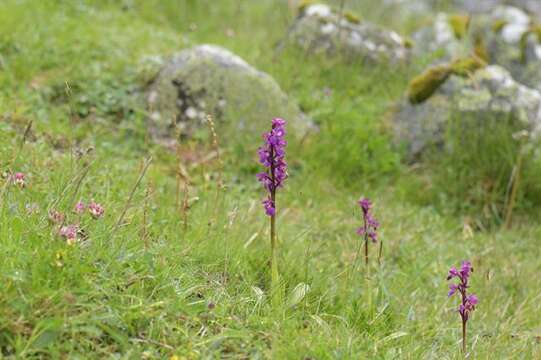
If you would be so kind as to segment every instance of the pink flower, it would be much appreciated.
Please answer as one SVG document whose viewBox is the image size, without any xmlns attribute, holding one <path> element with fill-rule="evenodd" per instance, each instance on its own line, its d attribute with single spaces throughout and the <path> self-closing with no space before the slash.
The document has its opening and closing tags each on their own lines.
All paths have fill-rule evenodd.
<svg viewBox="0 0 541 360">
<path fill-rule="evenodd" d="M 25 174 L 21 173 L 22 172 L 18 172 L 13 175 L 13 183 L 22 188 L 24 188 L 26 184 L 25 179 Z"/>
<path fill-rule="evenodd" d="M 374 218 L 370 212 L 372 207 L 372 203 L 368 198 L 364 198 L 360 200 L 359 199 L 358 203 L 362 210 L 363 214 L 363 226 L 357 229 L 357 234 L 361 236 L 365 237 L 365 240 L 371 239 L 373 242 L 377 242 L 377 231 L 380 225 L 378 221 Z"/>
<path fill-rule="evenodd" d="M 59 235 L 64 238 L 65 238 L 67 242 L 69 245 L 73 245 L 77 240 L 78 231 L 79 229 L 78 225 L 74 224 L 66 226 L 62 226 L 59 231 Z"/>
<path fill-rule="evenodd" d="M 276 212 L 274 205 L 271 198 L 270 197 L 262 201 L 264 206 L 266 214 L 269 216 L 275 216 Z"/>
<path fill-rule="evenodd" d="M 48 211 L 48 215 L 49 221 L 51 224 L 59 224 L 63 223 L 64 219 L 64 214 L 56 210 L 52 209 Z"/>
<path fill-rule="evenodd" d="M 287 163 L 285 159 L 285 149 L 287 142 L 285 139 L 286 131 L 285 129 L 286 121 L 275 117 L 272 121 L 271 131 L 263 134 L 264 144 L 258 149 L 259 161 L 265 168 L 265 171 L 257 174 L 257 178 L 267 191 L 269 197 L 262 202 L 264 206 L 266 214 L 272 217 L 276 215 L 275 203 L 271 200 L 276 194 L 277 189 L 282 187 L 285 181 L 288 177 L 287 168 Z"/>
<path fill-rule="evenodd" d="M 74 209 L 74 212 L 80 215 L 83 214 L 86 208 L 86 206 L 82 200 L 81 200 L 75 205 Z"/>
<path fill-rule="evenodd" d="M 101 205 L 93 201 L 88 205 L 88 209 L 91 215 L 94 219 L 98 219 L 99 218 L 103 215 L 105 210 L 104 209 Z"/>
</svg>

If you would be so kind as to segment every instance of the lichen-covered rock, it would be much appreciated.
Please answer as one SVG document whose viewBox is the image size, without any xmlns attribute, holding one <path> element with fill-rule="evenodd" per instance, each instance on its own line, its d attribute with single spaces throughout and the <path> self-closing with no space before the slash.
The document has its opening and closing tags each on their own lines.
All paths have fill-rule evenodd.
<svg viewBox="0 0 541 360">
<path fill-rule="evenodd" d="M 201 45 L 178 52 L 164 65 L 149 87 L 147 94 L 147 104 L 150 115 L 150 125 L 153 136 L 158 139 L 175 139 L 178 128 L 183 137 L 190 137 L 200 130 L 206 131 L 206 114 L 212 114 L 218 126 L 227 135 L 236 134 L 250 134 L 257 137 L 267 127 L 271 118 L 282 117 L 289 120 L 289 128 L 298 135 L 303 135 L 309 127 L 309 123 L 301 113 L 296 105 L 288 99 L 274 79 L 267 74 L 255 69 L 238 56 L 223 48 L 211 45 Z"/>
<path fill-rule="evenodd" d="M 410 45 L 408 41 L 393 31 L 388 30 L 363 20 L 349 12 L 345 12 L 341 15 L 329 6 L 322 4 L 309 4 L 301 8 L 298 16 L 289 31 L 289 39 L 308 51 L 315 53 L 325 53 L 331 55 L 342 54 L 345 58 L 355 60 L 359 59 L 376 62 L 387 61 L 395 63 L 404 61 L 408 59 Z"/>
<path fill-rule="evenodd" d="M 430 145 L 443 145 L 446 130 L 450 120 L 455 116 L 471 119 L 481 119 L 505 117 L 514 119 L 518 126 L 532 132 L 534 138 L 538 137 L 541 132 L 541 92 L 527 87 L 515 81 L 507 70 L 498 66 L 492 65 L 477 70 L 470 76 L 461 76 L 457 74 L 451 74 L 437 89 L 431 96 L 421 103 L 413 104 L 407 99 L 398 105 L 391 122 L 396 141 L 406 146 L 411 160 L 417 157 Z M 467 117 L 463 115 L 481 115 Z"/>
</svg>

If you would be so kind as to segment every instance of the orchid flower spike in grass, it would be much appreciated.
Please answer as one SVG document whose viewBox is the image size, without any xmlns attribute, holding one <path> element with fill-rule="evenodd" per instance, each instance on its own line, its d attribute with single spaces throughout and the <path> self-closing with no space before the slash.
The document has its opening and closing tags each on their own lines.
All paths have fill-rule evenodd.
<svg viewBox="0 0 541 360">
<path fill-rule="evenodd" d="M 372 206 L 372 202 L 366 198 L 362 198 L 358 203 L 362 210 L 363 216 L 363 226 L 357 229 L 357 234 L 364 237 L 365 253 L 365 263 L 368 264 L 368 248 L 369 238 L 373 243 L 377 242 L 377 231 L 380 225 L 378 221 L 372 216 L 371 212 Z"/>
<path fill-rule="evenodd" d="M 258 153 L 260 162 L 267 170 L 256 175 L 262 184 L 267 192 L 267 198 L 262 202 L 264 206 L 265 212 L 270 218 L 271 256 L 271 288 L 274 294 L 277 294 L 279 283 L 279 275 L 276 260 L 276 216 L 277 212 L 276 201 L 276 195 L 277 189 L 281 188 L 288 176 L 287 171 L 287 164 L 285 160 L 285 148 L 287 144 L 285 137 L 286 133 L 285 129 L 286 121 L 279 118 L 272 119 L 272 127 L 270 132 L 263 134 L 264 145 L 259 148 Z"/>
<path fill-rule="evenodd" d="M 478 298 L 473 294 L 468 294 L 469 282 L 469 278 L 473 270 L 470 261 L 463 261 L 460 270 L 457 270 L 454 266 L 450 269 L 447 277 L 447 281 L 457 277 L 458 281 L 458 284 L 450 284 L 449 287 L 448 297 L 450 297 L 457 293 L 459 293 L 461 297 L 461 301 L 458 310 L 462 320 L 462 332 L 463 338 L 462 342 L 463 346 L 463 352 L 466 353 L 467 346 L 466 339 L 466 331 L 467 323 L 470 314 L 475 308 L 478 303 Z"/>
</svg>

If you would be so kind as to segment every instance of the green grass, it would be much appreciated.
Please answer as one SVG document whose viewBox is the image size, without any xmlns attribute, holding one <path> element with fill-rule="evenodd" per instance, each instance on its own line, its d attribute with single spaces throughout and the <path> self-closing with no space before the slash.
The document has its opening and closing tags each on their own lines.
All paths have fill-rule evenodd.
<svg viewBox="0 0 541 360">
<path fill-rule="evenodd" d="M 538 358 L 541 354 L 541 284 L 538 254 L 540 232 L 536 207 L 526 207 L 513 230 L 465 231 L 465 213 L 452 204 L 460 201 L 460 187 L 452 187 L 455 199 L 444 201 L 449 192 L 440 177 L 430 175 L 438 166 L 416 169 L 402 165 L 386 134 L 384 121 L 393 102 L 402 96 L 409 78 L 419 71 L 424 59 L 402 68 L 375 67 L 311 57 L 289 48 L 278 54 L 275 46 L 284 36 L 291 17 L 285 2 L 263 1 L 23 1 L 7 0 L 0 3 L 0 171 L 22 171 L 28 174 L 28 188 L 6 187 L 0 211 L 0 358 L 179 358 L 374 359 L 460 358 L 460 322 L 454 299 L 448 301 L 445 277 L 449 267 L 467 258 L 474 262 L 472 289 L 481 301 L 469 325 L 472 358 Z M 286 301 L 278 310 L 270 307 L 268 257 L 269 253 L 268 224 L 259 201 L 264 196 L 253 175 L 258 171 L 255 154 L 246 158 L 246 149 L 255 149 L 260 143 L 238 144 L 222 139 L 225 188 L 216 193 L 217 162 L 190 162 L 193 153 L 203 158 L 212 148 L 195 142 L 182 144 L 183 161 L 191 176 L 187 230 L 176 206 L 176 155 L 147 140 L 144 113 L 133 98 L 156 71 L 151 56 L 167 56 L 184 47 L 204 42 L 224 45 L 273 77 L 320 127 L 320 132 L 301 144 L 291 143 L 289 181 L 279 196 L 279 261 Z M 53 206 L 75 220 L 71 208 L 79 198 L 101 202 L 107 210 L 102 220 L 83 220 L 89 239 L 75 246 L 65 245 L 47 219 L 47 210 Z M 360 240 L 355 232 L 361 221 L 355 202 L 363 194 L 373 199 L 384 246 L 382 266 L 376 266 L 376 246 L 371 247 L 370 281 L 362 261 L 355 262 Z M 143 160 L 152 155 L 153 163 L 133 197 L 121 227 L 115 227 L 141 170 Z M 27 143 L 18 151 L 28 121 L 34 122 Z M 36 203 L 40 209 L 29 215 L 24 206 Z M 367 8 L 361 14 L 366 19 L 374 9 Z M 304 283 L 311 291 L 300 297 Z M 399 30 L 410 28 L 406 20 Z M 376 12 L 389 25 L 388 17 Z"/>
</svg>

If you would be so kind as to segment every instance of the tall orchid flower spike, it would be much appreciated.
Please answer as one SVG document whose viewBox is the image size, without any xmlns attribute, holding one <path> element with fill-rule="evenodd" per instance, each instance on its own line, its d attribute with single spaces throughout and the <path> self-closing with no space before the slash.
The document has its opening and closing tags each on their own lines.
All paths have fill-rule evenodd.
<svg viewBox="0 0 541 360">
<path fill-rule="evenodd" d="M 461 299 L 460 304 L 457 310 L 460 315 L 462 322 L 462 333 L 463 339 L 462 338 L 463 352 L 466 353 L 467 347 L 466 337 L 467 333 L 467 323 L 470 317 L 470 315 L 475 309 L 479 302 L 477 296 L 473 294 L 468 294 L 469 284 L 469 278 L 473 272 L 473 268 L 470 261 L 463 261 L 460 270 L 452 266 L 448 273 L 447 280 L 457 279 L 459 283 L 453 283 L 449 285 L 448 298 L 458 293 Z"/>
<path fill-rule="evenodd" d="M 365 254 L 365 263 L 368 264 L 368 248 L 369 238 L 373 243 L 377 242 L 377 232 L 380 226 L 379 222 L 375 219 L 371 213 L 372 206 L 372 202 L 366 198 L 362 198 L 358 203 L 361 208 L 363 216 L 363 226 L 357 229 L 357 234 L 364 238 Z"/>
<path fill-rule="evenodd" d="M 264 144 L 258 149 L 259 162 L 265 167 L 265 171 L 257 174 L 257 178 L 267 192 L 267 196 L 262 202 L 265 210 L 265 214 L 270 217 L 271 259 L 271 289 L 275 295 L 279 290 L 279 274 L 276 259 L 276 216 L 277 212 L 276 201 L 276 194 L 278 189 L 283 187 L 284 183 L 288 176 L 287 169 L 287 164 L 285 158 L 285 148 L 287 145 L 285 138 L 286 132 L 285 127 L 286 121 L 279 118 L 273 118 L 270 132 L 263 133 Z M 273 299 L 277 298 L 273 295 Z"/>
</svg>

